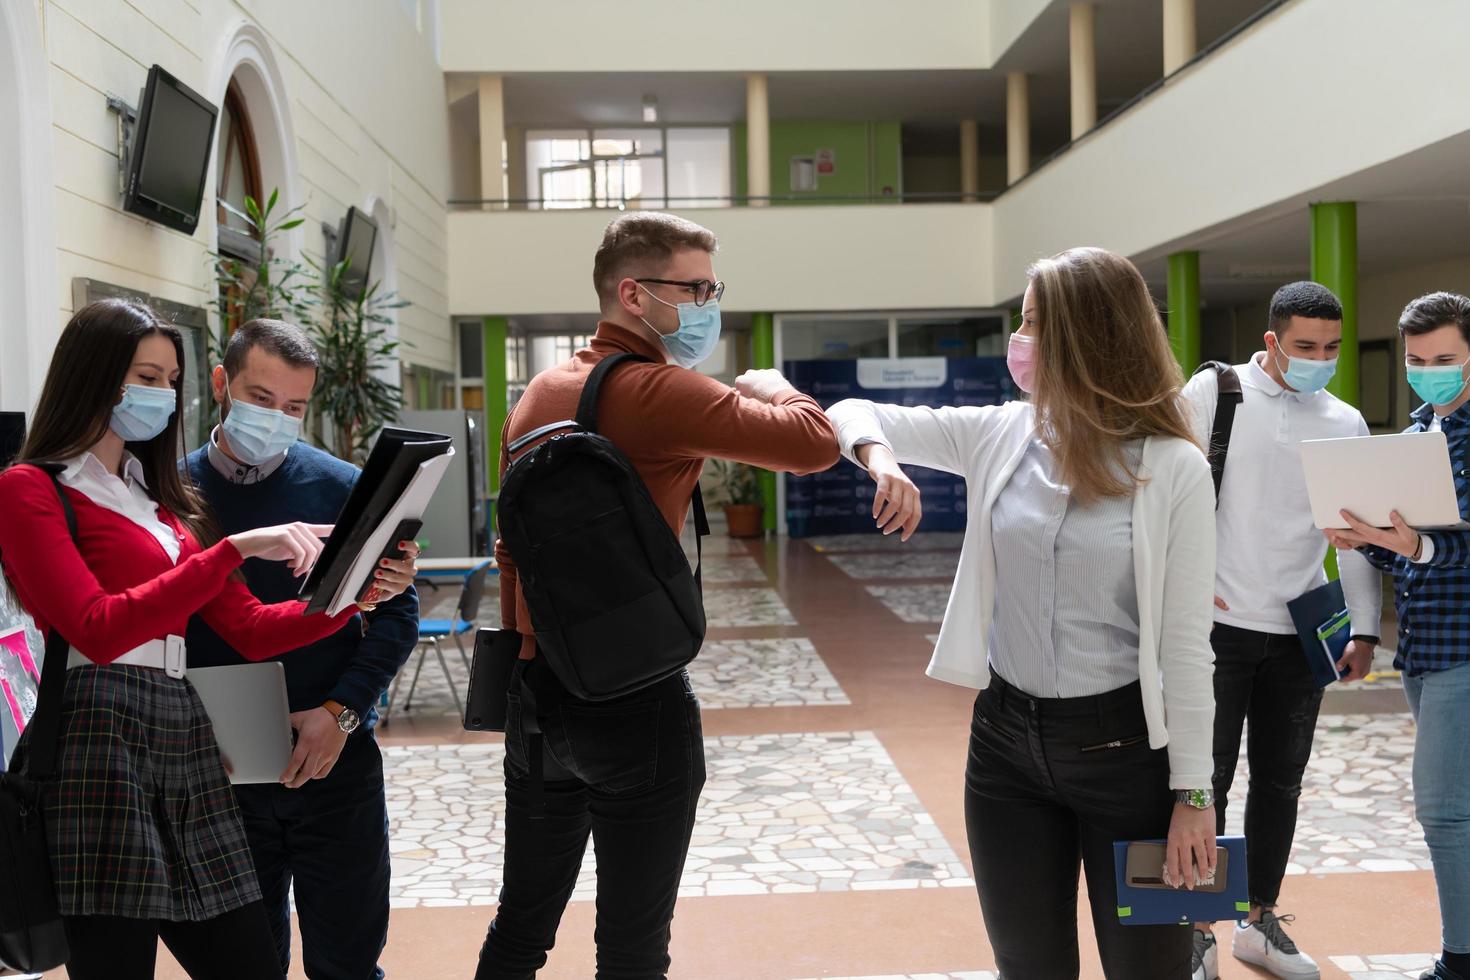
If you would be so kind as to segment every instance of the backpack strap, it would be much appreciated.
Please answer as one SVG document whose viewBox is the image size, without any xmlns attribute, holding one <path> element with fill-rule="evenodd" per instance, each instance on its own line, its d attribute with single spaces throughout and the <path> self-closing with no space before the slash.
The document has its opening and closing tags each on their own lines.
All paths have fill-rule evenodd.
<svg viewBox="0 0 1470 980">
<path fill-rule="evenodd" d="M 620 365 L 631 361 L 652 363 L 648 358 L 629 352 L 622 352 L 604 357 L 593 369 L 584 385 L 579 401 L 575 419 L 576 424 L 586 432 L 597 433 L 597 411 L 601 388 L 608 374 Z M 691 500 L 695 525 L 697 562 L 695 570 L 696 582 L 702 592 L 702 537 L 709 535 L 710 530 L 700 488 L 696 481 Z M 559 423 L 548 428 L 562 427 L 566 423 Z"/>
<path fill-rule="evenodd" d="M 1207 455 L 1211 467 L 1217 501 L 1217 508 L 1232 432 L 1236 409 L 1243 401 L 1243 393 L 1239 377 L 1231 365 L 1218 361 L 1211 361 L 1201 365 L 1195 373 L 1214 370 L 1218 377 L 1218 389 L 1217 402 Z"/>
<path fill-rule="evenodd" d="M 38 781 L 45 780 L 54 772 L 58 748 L 65 681 L 70 645 L 53 625 L 47 636 L 37 706 L 30 723 L 31 735 L 24 771 L 27 778 Z M 48 473 L 55 489 L 72 539 L 77 541 L 77 525 L 75 513 L 62 488 L 59 477 L 64 468 L 61 464 L 45 463 L 34 465 Z"/>
</svg>

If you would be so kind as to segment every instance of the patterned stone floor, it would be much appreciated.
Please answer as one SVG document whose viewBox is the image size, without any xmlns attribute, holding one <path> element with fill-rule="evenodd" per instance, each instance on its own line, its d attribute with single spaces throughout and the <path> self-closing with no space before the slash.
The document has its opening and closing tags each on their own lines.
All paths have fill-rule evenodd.
<svg viewBox="0 0 1470 980">
<path fill-rule="evenodd" d="M 703 595 L 708 628 L 730 628 L 796 625 L 796 620 L 773 588 L 737 588 L 707 589 Z"/>
<path fill-rule="evenodd" d="M 990 971 L 970 971 L 966 972 L 940 973 L 894 974 L 859 977 L 850 977 L 828 978 L 826 980 L 998 980 L 998 975 Z"/>
<path fill-rule="evenodd" d="M 1410 764 L 1414 741 L 1414 726 L 1408 714 L 1322 715 L 1312 757 L 1305 777 L 1289 874 L 1430 870 L 1431 866 L 1421 827 L 1413 817 Z M 1227 814 L 1227 833 L 1243 833 L 1244 792 L 1248 779 L 1244 758 L 1237 770 Z"/>
<path fill-rule="evenodd" d="M 951 590 L 951 583 L 940 584 L 889 586 L 867 586 L 866 590 L 903 621 L 911 623 L 938 623 L 942 621 Z"/>
<path fill-rule="evenodd" d="M 719 556 L 706 554 L 703 559 L 702 570 L 703 581 L 708 584 L 766 582 L 765 571 L 756 560 L 746 555 Z"/>
<path fill-rule="evenodd" d="M 941 579 L 952 583 L 958 567 L 959 553 L 952 551 L 915 551 L 896 554 L 846 553 L 834 553 L 827 556 L 832 563 L 850 577 L 861 580 L 890 579 Z"/>
<path fill-rule="evenodd" d="M 739 736 L 706 739 L 708 775 L 680 897 L 974 887 L 959 857 L 921 806 L 878 739 L 869 732 Z M 394 908 L 492 905 L 500 887 L 504 810 L 500 775 L 504 750 L 497 744 L 385 746 L 385 771 L 392 836 Z M 589 849 L 572 901 L 594 898 L 594 859 Z"/>
<path fill-rule="evenodd" d="M 1330 956 L 1332 964 L 1346 973 L 1351 980 L 1401 980 L 1406 977 L 1415 980 L 1425 971 L 1433 967 L 1436 954 L 1426 953 L 1422 954 L 1382 954 L 1367 956 Z"/>
<path fill-rule="evenodd" d="M 826 553 L 874 551 L 884 551 L 892 549 L 919 550 L 959 550 L 963 541 L 963 532 L 921 532 L 915 535 L 907 542 L 902 542 L 898 535 L 883 535 L 875 531 L 870 533 L 818 536 L 801 539 L 816 551 Z"/>
</svg>

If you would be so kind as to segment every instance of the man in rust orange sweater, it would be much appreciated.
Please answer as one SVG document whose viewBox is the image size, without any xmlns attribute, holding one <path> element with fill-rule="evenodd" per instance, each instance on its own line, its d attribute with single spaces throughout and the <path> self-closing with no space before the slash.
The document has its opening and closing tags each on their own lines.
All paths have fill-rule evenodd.
<svg viewBox="0 0 1470 980">
<path fill-rule="evenodd" d="M 505 878 L 499 906 L 481 954 L 476 980 L 530 979 L 543 966 L 577 878 L 589 832 L 594 840 L 598 873 L 596 942 L 599 979 L 664 977 L 669 968 L 670 925 L 705 772 L 700 712 L 686 673 L 626 697 L 592 704 L 574 699 L 535 656 L 534 633 L 510 554 L 497 544 L 503 625 L 523 633 L 523 665 L 511 690 L 512 710 L 507 729 Z M 712 352 L 719 338 L 719 300 L 725 287 L 713 275 L 714 234 L 671 214 L 633 213 L 620 216 L 607 228 L 592 270 L 603 318 L 589 347 L 534 378 L 506 424 L 502 447 L 544 425 L 573 417 L 588 373 L 605 355 L 633 352 L 654 362 L 625 364 L 607 378 L 600 399 L 598 429 L 633 463 L 670 527 L 681 532 L 705 459 L 712 456 L 800 474 L 826 469 L 839 459 L 835 431 L 816 401 L 796 391 L 776 370 L 746 372 L 732 388 L 691 369 Z M 544 784 L 533 786 L 525 747 L 536 730 L 544 734 Z M 538 793 L 545 812 L 532 811 Z"/>
</svg>

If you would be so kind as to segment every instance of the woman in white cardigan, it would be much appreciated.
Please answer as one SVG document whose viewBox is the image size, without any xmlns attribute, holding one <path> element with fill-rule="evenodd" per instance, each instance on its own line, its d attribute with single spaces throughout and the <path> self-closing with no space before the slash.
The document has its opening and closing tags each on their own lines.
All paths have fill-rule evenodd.
<svg viewBox="0 0 1470 980">
<path fill-rule="evenodd" d="M 978 689 L 966 773 L 966 828 L 987 930 L 1004 980 L 1058 980 L 1079 975 L 1076 915 L 1079 864 L 1084 868 L 1105 975 L 1114 980 L 1187 980 L 1190 976 L 1190 931 L 1176 926 L 1122 926 L 1117 916 L 1113 841 L 1166 837 L 1168 880 L 1188 888 L 1215 869 L 1215 821 L 1212 792 L 1213 657 L 1209 643 L 1215 551 L 1213 484 L 1178 397 L 1183 381 L 1145 283 L 1130 261 L 1101 249 L 1074 249 L 1034 265 L 1007 359 L 1014 379 L 1033 399 L 985 408 L 909 408 L 850 399 L 829 409 L 844 453 L 875 479 L 874 517 L 883 532 L 910 536 L 921 518 L 919 493 L 899 466 L 910 463 L 966 477 L 968 522 L 959 568 L 928 675 Z"/>
</svg>

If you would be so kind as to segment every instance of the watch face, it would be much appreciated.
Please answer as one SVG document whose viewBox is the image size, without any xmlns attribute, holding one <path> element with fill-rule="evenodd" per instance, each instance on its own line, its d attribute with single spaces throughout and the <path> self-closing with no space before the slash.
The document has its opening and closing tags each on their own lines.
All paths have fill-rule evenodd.
<svg viewBox="0 0 1470 980">
<path fill-rule="evenodd" d="M 337 720 L 340 728 L 343 732 L 350 734 L 359 727 L 360 721 L 358 714 L 350 708 L 346 708 L 340 713 Z"/>
</svg>

